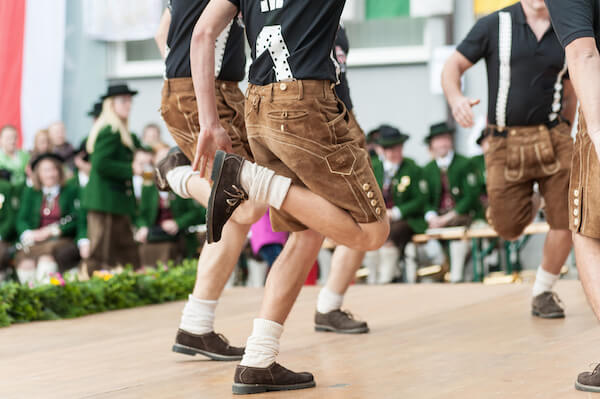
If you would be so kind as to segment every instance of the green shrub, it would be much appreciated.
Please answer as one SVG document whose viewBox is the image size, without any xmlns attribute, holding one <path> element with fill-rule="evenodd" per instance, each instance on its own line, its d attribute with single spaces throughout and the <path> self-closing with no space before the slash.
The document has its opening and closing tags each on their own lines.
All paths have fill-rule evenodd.
<svg viewBox="0 0 600 399">
<path fill-rule="evenodd" d="M 193 289 L 196 273 L 196 261 L 186 260 L 180 265 L 168 268 L 164 267 L 139 273 L 127 269 L 118 275 L 99 274 L 86 281 L 68 281 L 61 285 L 50 284 L 34 287 L 12 283 L 0 284 L 0 327 L 12 324 L 40 320 L 51 320 L 76 317 L 110 310 L 114 310 L 184 299 Z"/>
</svg>

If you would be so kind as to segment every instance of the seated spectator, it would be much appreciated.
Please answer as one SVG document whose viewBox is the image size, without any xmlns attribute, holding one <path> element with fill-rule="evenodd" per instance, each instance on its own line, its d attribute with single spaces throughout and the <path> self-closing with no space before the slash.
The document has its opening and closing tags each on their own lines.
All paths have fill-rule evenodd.
<svg viewBox="0 0 600 399">
<path fill-rule="evenodd" d="M 142 188 L 145 182 L 153 179 L 154 168 L 153 163 L 154 154 L 149 148 L 140 148 L 135 151 L 132 165 L 133 175 L 132 182 L 133 180 L 133 189 L 136 200 L 139 202 L 142 194 Z"/>
<path fill-rule="evenodd" d="M 11 172 L 11 183 L 19 191 L 25 183 L 26 179 L 26 175 L 25 170 L 30 158 L 28 153 L 17 148 L 18 134 L 17 129 L 11 125 L 5 125 L 0 131 L 0 169 L 5 169 Z"/>
<path fill-rule="evenodd" d="M 51 146 L 49 134 L 48 130 L 44 129 L 35 133 L 34 139 L 33 148 L 30 153 L 31 159 L 35 159 L 36 157 L 40 155 L 51 151 Z"/>
<path fill-rule="evenodd" d="M 79 260 L 79 252 L 73 240 L 76 233 L 76 203 L 77 192 L 71 185 L 65 185 L 62 158 L 53 152 L 39 155 L 32 163 L 33 175 L 33 187 L 26 187 L 23 192 L 17 216 L 16 226 L 21 248 L 16 257 L 17 274 L 21 283 L 47 280 L 49 273 L 68 270 L 76 266 Z"/>
<path fill-rule="evenodd" d="M 383 158 L 384 160 L 383 148 L 379 144 L 378 140 L 379 140 L 381 134 L 379 128 L 377 128 L 369 132 L 366 137 L 366 143 L 369 154 L 376 179 L 379 186 L 382 187 L 383 182 L 379 180 L 383 177 Z"/>
<path fill-rule="evenodd" d="M 160 128 L 157 124 L 153 123 L 149 123 L 143 128 L 142 135 L 142 145 L 153 149 L 156 145 L 163 144 L 161 137 L 161 132 Z"/>
<path fill-rule="evenodd" d="M 75 168 L 73 161 L 75 150 L 71 144 L 66 140 L 66 134 L 65 127 L 63 122 L 58 121 L 50 125 L 48 128 L 49 135 L 52 148 L 52 152 L 56 153 L 65 160 L 65 165 L 71 170 Z"/>
<path fill-rule="evenodd" d="M 424 167 L 423 172 L 429 187 L 429 191 L 426 203 L 425 218 L 430 228 L 438 228 L 460 226 L 468 226 L 476 218 L 483 219 L 483 212 L 479 202 L 480 188 L 480 182 L 471 160 L 454 152 L 453 135 L 455 131 L 444 122 L 431 126 L 429 135 L 425 139 L 430 151 L 433 160 Z M 451 273 L 450 278 L 452 282 L 459 282 L 463 280 L 464 265 L 468 254 L 469 246 L 467 242 L 461 241 L 451 241 L 450 245 Z"/>
<path fill-rule="evenodd" d="M 0 170 L 0 283 L 5 278 L 6 271 L 9 266 L 10 256 L 10 250 L 15 234 L 15 229 L 16 201 L 14 201 L 13 192 L 13 188 L 10 182 L 10 171 L 4 170 Z"/>
<path fill-rule="evenodd" d="M 181 259 L 183 253 L 187 256 L 195 256 L 198 245 L 196 234 L 187 232 L 188 227 L 205 223 L 205 209 L 192 199 L 183 199 L 170 192 L 159 192 L 152 179 L 144 179 L 136 224 L 138 229 L 135 235 L 136 241 L 141 243 L 140 250 L 141 262 L 144 267 L 153 267 L 159 262 L 166 264 L 170 260 L 178 263 Z M 154 161 L 158 163 L 167 155 L 169 148 L 165 145 L 157 150 Z"/>
<path fill-rule="evenodd" d="M 370 267 L 368 282 L 384 284 L 392 282 L 398 276 L 397 269 L 400 256 L 404 251 L 406 245 L 415 233 L 423 233 L 427 227 L 424 218 L 425 201 L 428 190 L 427 184 L 422 178 L 422 170 L 412 159 L 404 157 L 403 146 L 409 137 L 393 127 L 383 124 L 379 129 L 380 135 L 378 142 L 383 149 L 384 156 L 382 181 L 383 185 L 382 190 L 390 222 L 390 235 L 387 243 L 377 252 L 379 257 L 370 254 L 369 259 L 373 259 L 368 266 Z"/>
</svg>

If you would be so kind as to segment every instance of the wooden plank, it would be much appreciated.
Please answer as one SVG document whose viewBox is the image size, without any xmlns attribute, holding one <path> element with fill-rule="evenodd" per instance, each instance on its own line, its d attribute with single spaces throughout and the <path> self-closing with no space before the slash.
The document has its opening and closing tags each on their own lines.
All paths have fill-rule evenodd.
<svg viewBox="0 0 600 399">
<path fill-rule="evenodd" d="M 567 306 L 567 318 L 563 320 L 540 320 L 530 316 L 530 286 L 523 284 L 489 286 L 469 284 L 454 285 L 430 284 L 374 286 L 352 286 L 348 293 L 345 306 L 356 314 L 368 317 L 371 333 L 364 335 L 338 335 L 313 332 L 313 319 L 318 287 L 305 287 L 288 320 L 281 344 L 280 363 L 296 370 L 309 370 L 316 375 L 317 388 L 294 392 L 257 395 L 251 398 L 337 399 L 380 398 L 521 398 L 568 399 L 586 396 L 572 388 L 576 374 L 599 360 L 594 350 L 600 343 L 597 323 L 587 304 L 578 281 L 560 281 L 556 289 Z M 199 357 L 188 357 L 170 352 L 183 304 L 180 302 L 101 314 L 72 320 L 23 324 L 0 329 L 0 399 L 24 398 L 230 398 L 235 363 L 211 362 Z M 250 332 L 252 320 L 257 314 L 262 295 L 262 289 L 235 288 L 226 292 L 219 303 L 216 327 L 236 345 L 242 344 Z"/>
</svg>

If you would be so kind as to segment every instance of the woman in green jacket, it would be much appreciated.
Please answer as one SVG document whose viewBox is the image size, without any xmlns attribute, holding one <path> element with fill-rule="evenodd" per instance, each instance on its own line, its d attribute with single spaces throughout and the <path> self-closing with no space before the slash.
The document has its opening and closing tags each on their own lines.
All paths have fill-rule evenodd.
<svg viewBox="0 0 600 399">
<path fill-rule="evenodd" d="M 65 183 L 62 160 L 57 154 L 46 153 L 38 156 L 31 164 L 33 172 L 33 187 L 25 187 L 22 193 L 16 220 L 16 228 L 19 239 L 18 252 L 16 256 L 17 274 L 21 283 L 37 281 L 43 282 L 48 281 L 50 273 L 67 270 L 76 266 L 79 261 L 79 252 L 75 244 L 74 239 L 76 232 L 76 205 L 77 191 Z"/>
<path fill-rule="evenodd" d="M 90 242 L 90 256 L 88 262 L 88 272 L 105 268 L 110 268 L 120 265 L 133 265 L 136 269 L 141 265 L 137 245 L 133 238 L 132 217 L 135 213 L 135 201 L 132 184 L 132 163 L 134 151 L 139 145 L 139 140 L 128 130 L 128 121 L 133 95 L 138 94 L 124 85 L 115 85 L 109 87 L 103 98 L 102 112 L 94 124 L 87 140 L 86 149 L 90 155 L 91 167 L 89 181 L 83 193 L 83 206 L 87 211 L 87 231 Z"/>
</svg>

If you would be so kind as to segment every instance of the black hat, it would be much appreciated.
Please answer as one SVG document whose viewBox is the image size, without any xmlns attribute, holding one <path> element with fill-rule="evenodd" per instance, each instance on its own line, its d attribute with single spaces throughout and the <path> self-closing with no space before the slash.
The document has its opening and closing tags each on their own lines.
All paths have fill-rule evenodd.
<svg viewBox="0 0 600 399">
<path fill-rule="evenodd" d="M 50 159 L 60 162 L 58 163 L 63 163 L 64 159 L 59 155 L 55 153 L 47 152 L 39 155 L 32 160 L 31 165 L 31 169 L 35 169 L 38 163 L 45 159 Z"/>
<path fill-rule="evenodd" d="M 0 180 L 5 180 L 10 181 L 12 174 L 12 173 L 10 170 L 6 169 L 0 169 Z"/>
<path fill-rule="evenodd" d="M 116 96 L 121 95 L 135 95 L 139 92 L 138 91 L 129 89 L 129 87 L 125 84 L 114 84 L 116 85 L 111 85 L 109 86 L 106 94 L 101 97 L 102 100 L 105 100 L 107 98 Z"/>
<path fill-rule="evenodd" d="M 378 140 L 378 144 L 384 148 L 388 148 L 393 147 L 397 145 L 404 144 L 409 138 L 409 136 L 401 132 L 397 128 L 387 125 L 382 125 L 378 128 L 380 135 Z"/>
<path fill-rule="evenodd" d="M 430 126 L 430 130 L 429 135 L 425 137 L 425 142 L 428 143 L 430 142 L 432 138 L 445 134 L 453 134 L 455 131 L 455 129 L 451 127 L 445 122 L 441 122 Z"/>
<path fill-rule="evenodd" d="M 75 151 L 75 154 L 79 155 L 79 154 L 83 155 L 83 158 L 82 159 L 87 162 L 89 161 L 89 154 L 86 147 L 87 145 L 87 137 L 81 141 L 79 148 Z"/>
<path fill-rule="evenodd" d="M 483 141 L 488 135 L 489 133 L 487 128 L 483 128 L 481 132 L 479 137 L 478 137 L 476 141 L 477 145 L 481 146 L 481 145 Z"/>
<path fill-rule="evenodd" d="M 99 101 L 95 103 L 90 111 L 88 111 L 87 115 L 91 117 L 98 118 L 102 111 L 103 106 L 103 102 L 101 101 Z"/>
<path fill-rule="evenodd" d="M 369 144 L 377 143 L 379 139 L 380 135 L 379 127 L 368 132 L 366 136 L 366 143 Z"/>
</svg>

